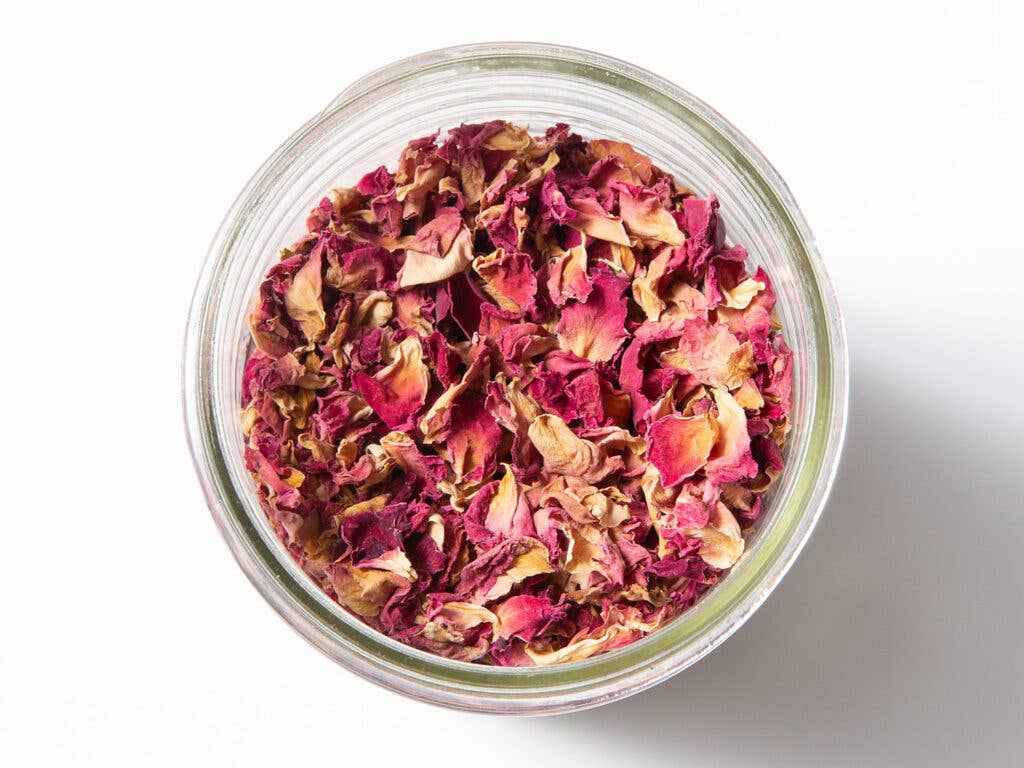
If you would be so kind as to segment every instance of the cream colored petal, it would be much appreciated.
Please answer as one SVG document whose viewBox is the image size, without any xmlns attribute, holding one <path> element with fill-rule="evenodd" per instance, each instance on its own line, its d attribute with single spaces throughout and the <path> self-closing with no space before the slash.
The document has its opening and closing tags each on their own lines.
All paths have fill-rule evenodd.
<svg viewBox="0 0 1024 768">
<path fill-rule="evenodd" d="M 456 601 L 452 601 L 445 604 L 436 617 L 444 620 L 446 624 L 460 631 L 466 630 L 485 623 L 495 625 L 498 620 L 496 615 L 485 607 L 473 603 Z"/>
<path fill-rule="evenodd" d="M 530 424 L 528 431 L 529 438 L 544 459 L 544 466 L 547 471 L 565 475 L 572 475 L 586 479 L 594 477 L 599 478 L 608 473 L 604 468 L 606 456 L 597 445 L 576 435 L 561 418 L 552 414 L 543 414 Z"/>
<path fill-rule="evenodd" d="M 390 297 L 383 291 L 373 291 L 362 300 L 357 308 L 353 317 L 353 324 L 357 326 L 383 327 L 390 321 L 394 313 L 393 305 Z"/>
<path fill-rule="evenodd" d="M 439 513 L 433 512 L 428 516 L 427 530 L 427 534 L 435 543 L 439 550 L 443 551 L 446 535 L 446 531 L 443 518 Z"/>
<path fill-rule="evenodd" d="M 418 285 L 440 282 L 466 270 L 474 259 L 472 233 L 463 225 L 446 254 L 441 259 L 431 254 L 410 250 L 406 250 L 406 259 L 401 271 L 399 286 L 403 288 Z"/>
<path fill-rule="evenodd" d="M 671 249 L 664 248 L 659 253 L 649 264 L 644 275 L 633 280 L 632 291 L 634 298 L 644 311 L 649 321 L 657 322 L 666 307 L 666 303 L 659 295 L 659 284 L 665 274 L 668 262 L 672 255 Z"/>
<path fill-rule="evenodd" d="M 404 551 L 396 549 L 384 553 L 377 557 L 370 560 L 360 562 L 360 568 L 370 568 L 392 572 L 410 581 L 416 581 L 417 575 Z"/>
<path fill-rule="evenodd" d="M 498 485 L 497 489 L 488 506 L 488 512 L 485 519 L 485 526 L 492 531 L 508 531 L 519 506 L 520 500 L 519 485 L 510 465 L 506 463 L 502 464 L 504 474 Z"/>
<path fill-rule="evenodd" d="M 408 197 L 418 197 L 435 188 L 440 181 L 447 173 L 447 165 L 439 157 L 430 162 L 419 166 L 415 169 L 414 178 L 411 183 L 400 186 L 396 189 L 396 198 L 400 203 Z"/>
<path fill-rule="evenodd" d="M 727 307 L 738 309 L 745 309 L 758 294 L 765 289 L 766 284 L 751 278 L 746 278 L 730 290 L 721 290 Z"/>
<path fill-rule="evenodd" d="M 764 404 L 764 400 L 758 388 L 752 379 L 746 379 L 734 394 L 734 398 L 738 404 L 746 410 L 756 411 L 762 408 Z"/>
<path fill-rule="evenodd" d="M 490 150 L 520 152 L 526 149 L 530 144 L 530 138 L 526 130 L 511 123 L 506 123 L 503 128 L 484 142 L 483 147 Z"/>
<path fill-rule="evenodd" d="M 745 545 L 740 528 L 735 518 L 725 505 L 719 502 L 712 511 L 708 526 L 701 529 L 691 529 L 686 531 L 687 536 L 700 539 L 702 543 L 699 552 L 700 557 L 711 566 L 723 569 L 732 567 L 743 553 Z"/>
<path fill-rule="evenodd" d="M 287 313 L 299 326 L 306 338 L 312 341 L 318 340 L 326 330 L 326 317 L 322 302 L 322 262 L 318 253 L 313 256 L 298 270 L 285 294 L 284 300 Z"/>
<path fill-rule="evenodd" d="M 657 240 L 675 246 L 681 245 L 685 238 L 671 214 L 661 203 L 660 199 L 651 192 L 644 192 L 638 196 L 622 191 L 619 196 L 619 208 L 621 217 L 627 229 L 640 238 Z"/>
<path fill-rule="evenodd" d="M 631 242 L 623 226 L 621 219 L 606 212 L 597 201 L 592 199 L 575 199 L 570 202 L 570 206 L 577 211 L 577 216 L 567 224 L 573 228 L 593 238 L 626 246 L 630 246 Z"/>
<path fill-rule="evenodd" d="M 357 568 L 349 565 L 336 567 L 331 581 L 340 602 L 359 615 L 366 617 L 374 617 L 378 615 L 383 605 L 396 589 L 410 585 L 409 581 L 396 573 L 382 570 Z"/>
</svg>

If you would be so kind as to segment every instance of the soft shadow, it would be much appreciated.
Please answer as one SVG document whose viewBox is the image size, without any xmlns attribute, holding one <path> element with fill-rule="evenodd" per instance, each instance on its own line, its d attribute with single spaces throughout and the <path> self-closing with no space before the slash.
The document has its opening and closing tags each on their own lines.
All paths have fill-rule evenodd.
<svg viewBox="0 0 1024 768">
<path fill-rule="evenodd" d="M 697 665 L 651 691 L 604 708 L 534 723 L 535 727 L 606 742 L 609 753 L 632 749 L 641 762 L 674 763 L 704 758 L 709 764 L 808 765 L 976 764 L 1014 744 L 1024 746 L 1020 684 L 1024 676 L 1024 662 L 1016 640 L 1024 634 L 1014 554 L 1021 546 L 1019 455 L 994 456 L 968 418 L 954 423 L 948 403 L 924 403 L 917 392 L 899 387 L 900 377 L 861 371 L 854 375 L 847 446 L 832 497 L 811 541 L 772 597 L 729 641 Z"/>
</svg>

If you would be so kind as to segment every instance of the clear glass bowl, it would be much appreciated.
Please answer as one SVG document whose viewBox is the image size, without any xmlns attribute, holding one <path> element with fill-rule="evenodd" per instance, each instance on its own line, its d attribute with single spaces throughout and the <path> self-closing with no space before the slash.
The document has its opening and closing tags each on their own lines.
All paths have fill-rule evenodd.
<svg viewBox="0 0 1024 768">
<path fill-rule="evenodd" d="M 196 468 L 212 515 L 239 564 L 262 595 L 301 635 L 334 660 L 369 680 L 422 701 L 461 709 L 512 714 L 552 713 L 596 706 L 643 690 L 696 662 L 734 632 L 768 596 L 803 547 L 823 507 L 837 467 L 847 415 L 847 353 L 838 305 L 811 233 L 785 183 L 751 143 L 711 108 L 670 82 L 624 62 L 583 50 L 539 44 L 483 44 L 439 50 L 394 63 L 353 84 L 292 136 L 260 168 L 232 206 L 212 244 L 196 288 L 188 324 L 183 367 L 184 413 Z M 785 337 L 794 351 L 794 404 L 786 468 L 773 488 L 745 556 L 694 608 L 647 638 L 606 655 L 548 668 L 499 668 L 448 660 L 405 646 L 362 624 L 329 599 L 292 561 L 269 526 L 244 463 L 239 397 L 241 373 L 249 342 L 245 319 L 261 278 L 283 247 L 302 233 L 306 212 L 333 186 L 354 183 L 363 172 L 394 160 L 407 140 L 462 123 L 501 118 L 539 129 L 561 120 L 586 137 L 626 140 L 699 194 L 716 193 L 729 241 L 746 245 L 753 261 L 764 266 L 774 281 Z"/>
</svg>

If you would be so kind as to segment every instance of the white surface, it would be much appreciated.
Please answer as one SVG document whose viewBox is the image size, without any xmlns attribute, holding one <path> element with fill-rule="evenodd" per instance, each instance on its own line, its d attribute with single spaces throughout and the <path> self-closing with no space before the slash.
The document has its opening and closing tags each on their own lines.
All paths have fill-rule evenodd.
<svg viewBox="0 0 1024 768">
<path fill-rule="evenodd" d="M 1024 537 L 1021 300 L 1024 105 L 1020 94 L 1022 9 L 1009 1 L 911 4 L 721 3 L 640 3 L 575 13 L 558 4 L 419 3 L 406 15 L 396 3 L 162 4 L 152 8 L 20 3 L 6 8 L 0 28 L 4 149 L 0 209 L 4 235 L 3 548 L 0 571 L 5 627 L 0 634 L 0 762 L 4 765 L 529 765 L 756 766 L 1018 765 L 1024 744 L 1021 559 Z M 274 615 L 236 568 L 204 508 L 186 451 L 179 412 L 179 350 L 192 284 L 209 239 L 237 191 L 274 147 L 353 79 L 397 57 L 442 45 L 503 37 L 563 42 L 606 51 L 666 75 L 720 109 L 760 147 L 788 180 L 816 232 L 845 309 L 852 355 L 852 411 L 847 450 L 832 501 L 804 554 L 767 604 L 734 638 L 696 667 L 643 696 L 593 712 L 544 720 L 501 720 L 431 709 L 376 689 L 326 661 Z"/>
</svg>

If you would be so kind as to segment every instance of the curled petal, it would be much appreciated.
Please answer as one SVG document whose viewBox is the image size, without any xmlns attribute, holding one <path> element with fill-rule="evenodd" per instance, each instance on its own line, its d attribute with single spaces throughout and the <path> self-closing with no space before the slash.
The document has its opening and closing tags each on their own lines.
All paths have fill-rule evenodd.
<svg viewBox="0 0 1024 768">
<path fill-rule="evenodd" d="M 440 282 L 466 270 L 473 260 L 473 247 L 472 236 L 457 214 L 440 216 L 426 227 L 440 220 L 437 233 L 439 243 L 443 244 L 448 233 L 447 229 L 458 219 L 457 230 L 448 247 L 440 256 L 428 251 L 422 251 L 411 248 L 406 250 L 406 257 L 399 279 L 399 288 Z"/>
<path fill-rule="evenodd" d="M 416 411 L 424 404 L 430 381 L 429 370 L 423 359 L 423 351 L 418 338 L 410 336 L 402 340 L 395 349 L 393 361 L 381 370 L 372 378 L 360 371 L 354 377 L 354 388 L 362 395 L 366 402 L 391 429 L 401 429 L 409 426 Z"/>
<path fill-rule="evenodd" d="M 530 577 L 552 572 L 548 549 L 542 542 L 530 536 L 505 541 L 480 555 L 463 569 L 460 575 L 461 591 L 472 596 L 470 602 L 490 601 L 504 596 L 516 585 Z"/>
<path fill-rule="evenodd" d="M 666 304 L 659 294 L 659 286 L 665 274 L 672 253 L 670 249 L 662 249 L 656 257 L 651 261 L 643 275 L 635 279 L 632 284 L 633 297 L 644 311 L 649 321 L 658 321 L 662 313 L 666 309 Z"/>
<path fill-rule="evenodd" d="M 653 165 L 649 157 L 638 152 L 628 143 L 611 140 L 600 139 L 590 141 L 587 146 L 588 154 L 598 160 L 608 156 L 613 156 L 618 158 L 626 169 L 635 176 L 635 183 L 650 184 L 654 181 L 655 175 L 660 175 L 660 171 Z"/>
<path fill-rule="evenodd" d="M 319 340 L 326 329 L 326 316 L 322 301 L 322 257 L 317 249 L 295 275 L 292 283 L 285 294 L 284 302 L 287 313 L 299 326 L 306 338 L 311 341 Z"/>
<path fill-rule="evenodd" d="M 700 529 L 693 529 L 686 532 L 690 537 L 702 540 L 699 555 L 705 562 L 714 567 L 724 569 L 732 567 L 744 552 L 744 541 L 740 528 L 733 515 L 725 505 L 719 502 L 714 508 L 709 519 L 708 525 Z"/>
<path fill-rule="evenodd" d="M 712 392 L 718 411 L 716 418 L 718 437 L 706 467 L 707 476 L 713 482 L 720 485 L 757 475 L 758 467 L 752 457 L 746 416 L 743 409 L 729 393 L 715 388 Z"/>
<path fill-rule="evenodd" d="M 610 187 L 618 192 L 620 216 L 628 231 L 642 238 L 656 240 L 675 246 L 682 245 L 685 238 L 671 214 L 663 205 L 659 195 L 649 188 L 635 186 L 613 181 Z"/>
<path fill-rule="evenodd" d="M 352 319 L 352 325 L 357 326 L 383 327 L 389 322 L 395 312 L 389 295 L 383 291 L 373 291 L 364 298 L 356 309 Z"/>
<path fill-rule="evenodd" d="M 350 565 L 336 564 L 330 568 L 331 583 L 340 602 L 354 612 L 363 617 L 374 617 L 379 614 L 384 604 L 397 590 L 408 589 L 410 585 L 410 580 L 393 571 L 368 568 L 358 568 Z"/>
<path fill-rule="evenodd" d="M 608 458 L 602 449 L 592 442 L 580 438 L 559 417 L 549 414 L 543 414 L 530 424 L 528 431 L 529 438 L 543 458 L 545 470 L 558 474 L 576 476 L 589 481 L 596 481 L 602 479 L 622 464 Z"/>
<path fill-rule="evenodd" d="M 434 482 L 444 479 L 446 472 L 443 461 L 438 456 L 428 456 L 423 454 L 411 437 L 402 432 L 392 432 L 381 438 L 380 443 L 386 454 L 391 457 L 403 471 Z"/>
<path fill-rule="evenodd" d="M 590 294 L 593 284 L 587 272 L 588 257 L 585 247 L 582 243 L 572 247 L 549 263 L 547 287 L 552 301 L 558 306 L 563 306 L 570 298 L 585 302 Z"/>
<path fill-rule="evenodd" d="M 596 199 L 590 198 L 571 199 L 570 204 L 576 215 L 567 223 L 572 227 L 597 240 L 603 240 L 627 246 L 631 244 L 620 218 L 607 213 Z"/>
</svg>

